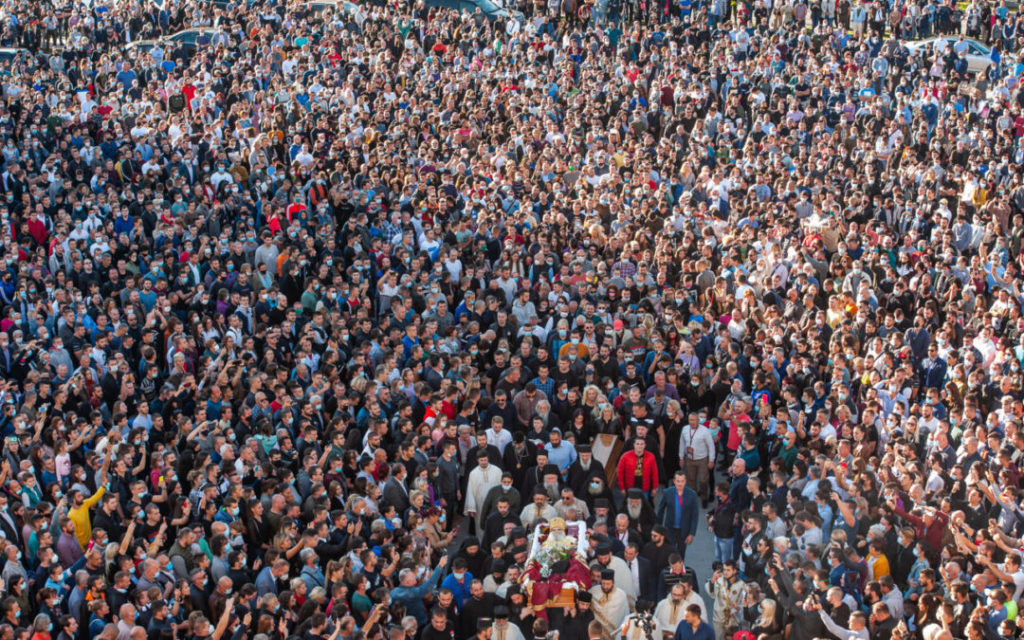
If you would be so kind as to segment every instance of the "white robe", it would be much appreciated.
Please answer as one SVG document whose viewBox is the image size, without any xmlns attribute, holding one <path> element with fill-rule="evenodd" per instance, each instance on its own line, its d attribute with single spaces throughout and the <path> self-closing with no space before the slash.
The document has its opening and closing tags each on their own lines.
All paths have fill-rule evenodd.
<svg viewBox="0 0 1024 640">
<path fill-rule="evenodd" d="M 492 631 L 491 640 L 525 640 L 518 626 L 509 621 L 503 630 L 492 624 Z"/>
<path fill-rule="evenodd" d="M 606 568 L 614 570 L 616 586 L 624 591 L 629 601 L 630 609 L 632 609 L 637 598 L 636 585 L 634 584 L 632 574 L 625 560 L 617 556 L 612 556 L 609 563 Z"/>
<path fill-rule="evenodd" d="M 491 463 L 485 468 L 478 466 L 472 470 L 469 476 L 465 508 L 465 514 L 477 513 L 482 506 L 489 490 L 499 484 L 503 471 Z"/>
<path fill-rule="evenodd" d="M 654 616 L 660 632 L 674 633 L 678 626 L 684 619 L 685 610 L 691 604 L 697 604 L 701 610 L 701 620 L 708 623 L 706 608 L 704 604 L 703 599 L 697 592 L 692 592 L 677 605 L 673 621 L 672 602 L 671 595 L 662 600 L 655 609 Z"/>
<path fill-rule="evenodd" d="M 591 606 L 594 611 L 595 618 L 601 622 L 604 631 L 603 635 L 606 640 L 619 637 L 621 628 L 630 612 L 629 602 L 625 592 L 620 588 L 616 587 L 610 594 L 605 594 L 599 584 L 589 590 L 593 597 Z"/>
</svg>

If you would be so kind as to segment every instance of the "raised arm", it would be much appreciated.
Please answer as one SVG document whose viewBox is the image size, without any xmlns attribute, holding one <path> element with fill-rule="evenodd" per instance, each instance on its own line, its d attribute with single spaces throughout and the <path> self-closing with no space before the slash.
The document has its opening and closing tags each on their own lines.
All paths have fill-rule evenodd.
<svg viewBox="0 0 1024 640">
<path fill-rule="evenodd" d="M 228 623 L 234 609 L 235 597 L 231 596 L 225 603 L 225 607 L 220 619 L 212 635 L 212 640 L 220 640 L 227 628 Z"/>
<path fill-rule="evenodd" d="M 819 610 L 820 617 L 828 630 L 834 635 L 840 638 L 848 638 L 859 635 L 850 630 L 840 626 L 823 610 Z"/>
</svg>

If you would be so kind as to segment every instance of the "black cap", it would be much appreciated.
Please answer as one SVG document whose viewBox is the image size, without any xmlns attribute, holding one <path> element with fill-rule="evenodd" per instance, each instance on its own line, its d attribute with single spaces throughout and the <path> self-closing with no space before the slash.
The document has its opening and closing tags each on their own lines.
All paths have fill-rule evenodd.
<svg viewBox="0 0 1024 640">
<path fill-rule="evenodd" d="M 644 498 L 643 493 L 640 489 L 635 488 L 627 489 L 627 499 L 640 499 Z"/>
<path fill-rule="evenodd" d="M 582 454 L 583 453 L 591 453 L 591 446 L 588 444 L 581 444 L 576 447 L 578 453 Z"/>
<path fill-rule="evenodd" d="M 546 496 L 547 494 L 546 490 L 544 489 L 543 485 L 537 485 L 535 488 L 534 494 L 532 495 L 542 495 Z"/>
<path fill-rule="evenodd" d="M 510 615 L 510 611 L 507 606 L 501 605 L 497 605 L 494 610 L 494 614 L 495 618 L 508 618 Z"/>
<path fill-rule="evenodd" d="M 577 602 L 583 602 L 590 603 L 592 600 L 592 595 L 589 591 L 581 590 L 576 593 Z"/>
<path fill-rule="evenodd" d="M 527 553 L 527 549 L 526 545 L 518 545 L 511 550 L 511 553 L 513 556 L 522 553 Z"/>
<path fill-rule="evenodd" d="M 606 509 L 610 509 L 610 504 L 606 498 L 599 498 L 595 500 L 594 506 L 596 510 L 602 508 Z"/>
<path fill-rule="evenodd" d="M 543 475 L 560 475 L 560 472 L 558 466 L 553 464 L 548 464 L 543 467 Z"/>
<path fill-rule="evenodd" d="M 612 550 L 611 545 L 607 542 L 601 542 L 596 546 L 596 551 L 597 555 L 606 555 L 611 554 Z"/>
<path fill-rule="evenodd" d="M 605 569 L 601 571 L 601 580 L 610 580 L 615 581 L 615 574 L 614 570 L 610 569 Z"/>
<path fill-rule="evenodd" d="M 509 536 L 509 540 L 513 540 L 522 538 L 526 538 L 528 535 L 526 529 L 520 526 L 515 526 L 510 532 Z"/>
<path fill-rule="evenodd" d="M 482 631 L 491 628 L 493 622 L 490 618 L 482 617 L 478 618 L 477 625 L 477 630 Z"/>
</svg>

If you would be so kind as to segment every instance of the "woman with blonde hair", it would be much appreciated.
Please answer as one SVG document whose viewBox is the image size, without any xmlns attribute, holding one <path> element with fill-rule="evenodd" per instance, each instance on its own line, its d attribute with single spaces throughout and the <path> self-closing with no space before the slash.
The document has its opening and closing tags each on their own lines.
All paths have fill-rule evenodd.
<svg viewBox="0 0 1024 640">
<path fill-rule="evenodd" d="M 582 402 L 596 419 L 599 406 L 607 401 L 605 394 L 595 385 L 591 384 L 586 386 L 583 391 L 583 395 Z"/>
<path fill-rule="evenodd" d="M 423 491 L 413 490 L 409 495 L 409 499 L 410 505 L 403 515 L 405 521 L 410 522 L 412 515 L 420 515 L 426 506 L 427 506 L 426 501 L 427 496 Z"/>
<path fill-rule="evenodd" d="M 605 402 L 598 406 L 598 415 L 594 422 L 594 431 L 598 434 L 612 434 L 619 435 L 622 431 L 622 424 L 620 419 L 611 403 Z"/>
<path fill-rule="evenodd" d="M 761 599 L 758 607 L 760 612 L 757 619 L 750 630 L 756 635 L 757 640 L 778 640 L 781 636 L 782 628 L 777 613 L 777 604 L 775 600 L 769 598 Z"/>
</svg>

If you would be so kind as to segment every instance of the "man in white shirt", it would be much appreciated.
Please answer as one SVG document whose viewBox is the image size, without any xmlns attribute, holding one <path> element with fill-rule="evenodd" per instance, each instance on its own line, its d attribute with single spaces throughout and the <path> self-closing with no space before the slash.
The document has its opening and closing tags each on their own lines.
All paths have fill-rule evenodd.
<svg viewBox="0 0 1024 640">
<path fill-rule="evenodd" d="M 490 428 L 485 431 L 488 444 L 496 447 L 499 451 L 502 456 L 506 447 L 512 440 L 511 433 L 503 428 L 503 418 L 496 416 L 492 418 Z"/>
<path fill-rule="evenodd" d="M 716 457 L 716 451 L 713 437 L 708 427 L 700 423 L 699 414 L 691 413 L 688 418 L 688 425 L 682 429 L 679 446 L 680 467 L 684 470 L 688 486 L 697 492 L 698 496 L 706 496 L 708 492 L 708 487 L 710 472 L 713 468 Z"/>
</svg>

